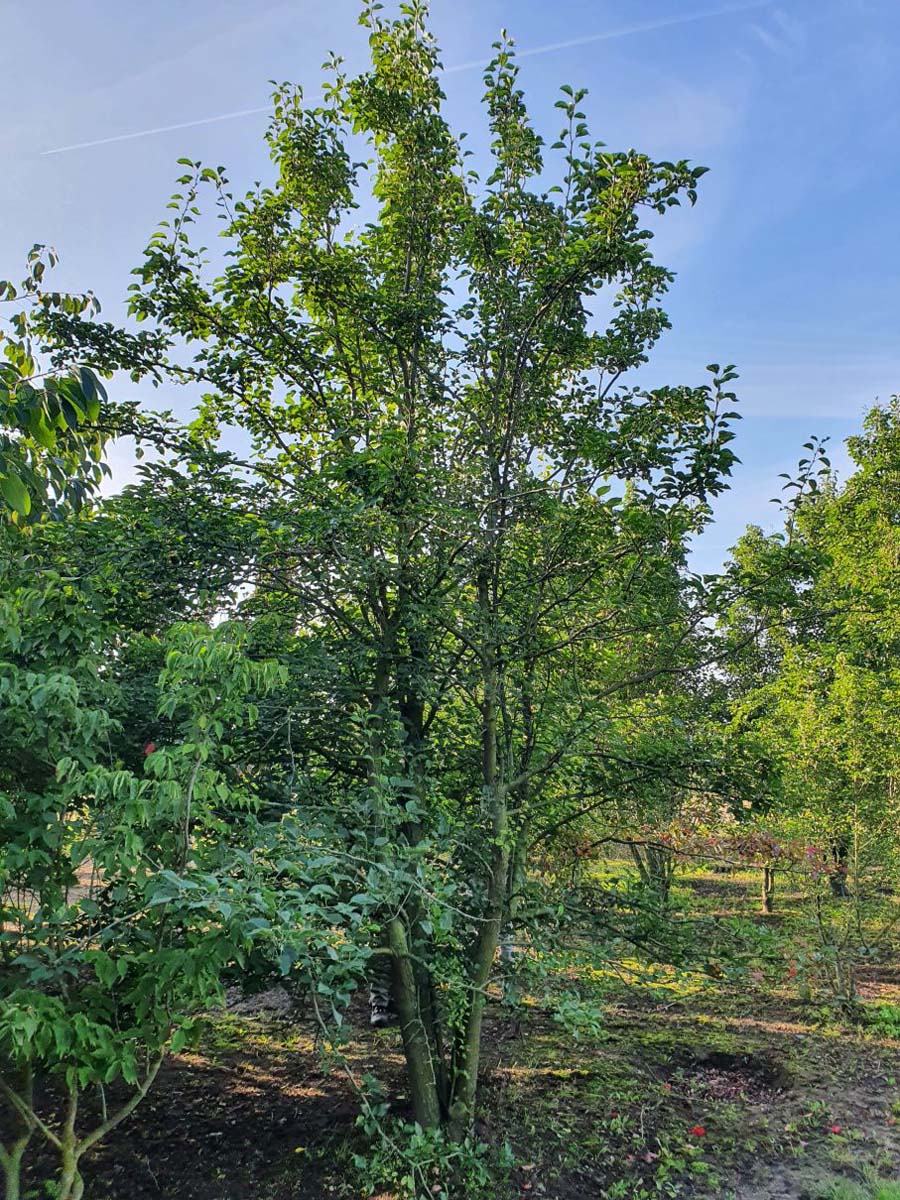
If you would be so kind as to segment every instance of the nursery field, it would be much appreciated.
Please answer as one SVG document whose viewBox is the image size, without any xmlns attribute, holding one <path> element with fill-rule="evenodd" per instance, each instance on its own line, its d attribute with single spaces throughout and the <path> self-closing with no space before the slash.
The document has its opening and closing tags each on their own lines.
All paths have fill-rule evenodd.
<svg viewBox="0 0 900 1200">
<path fill-rule="evenodd" d="M 826 1005 L 803 999 L 796 969 L 798 947 L 811 939 L 801 894 L 786 891 L 773 915 L 758 915 L 759 872 L 721 874 L 697 870 L 678 877 L 672 899 L 674 913 L 744 919 L 770 931 L 785 968 L 781 980 L 760 969 L 739 988 L 699 972 L 643 967 L 635 960 L 610 961 L 603 970 L 590 965 L 590 947 L 572 947 L 559 956 L 544 1003 L 523 991 L 513 1007 L 494 990 L 489 1004 L 478 1131 L 487 1146 L 509 1146 L 511 1164 L 504 1180 L 474 1194 L 564 1200 L 649 1200 L 654 1197 L 697 1197 L 742 1200 L 896 1200 L 900 1195 L 900 948 L 895 942 L 859 974 L 859 1015 L 850 1023 Z M 398 1031 L 369 1029 L 367 1006 L 356 1002 L 340 1057 L 330 1060 L 304 1002 L 279 989 L 233 1002 L 229 1012 L 210 1017 L 200 1051 L 170 1057 L 138 1120 L 123 1126 L 85 1166 L 91 1196 L 104 1200 L 177 1196 L 186 1200 L 357 1200 L 367 1185 L 353 1163 L 367 1148 L 356 1122 L 359 1101 L 346 1075 L 377 1077 L 394 1114 L 408 1116 Z M 567 1029 L 566 1006 L 574 993 L 597 1017 L 595 1029 Z M 379 1200 L 393 1198 L 393 1191 L 377 1189 Z"/>
</svg>

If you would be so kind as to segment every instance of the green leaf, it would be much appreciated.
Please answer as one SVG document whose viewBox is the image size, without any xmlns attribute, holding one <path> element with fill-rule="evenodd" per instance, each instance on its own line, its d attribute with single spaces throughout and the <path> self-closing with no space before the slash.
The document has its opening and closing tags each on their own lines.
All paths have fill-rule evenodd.
<svg viewBox="0 0 900 1200">
<path fill-rule="evenodd" d="M 14 475 L 8 474 L 0 477 L 0 492 L 6 502 L 12 510 L 19 514 L 27 516 L 30 512 L 32 507 L 30 494 L 21 479 Z"/>
<path fill-rule="evenodd" d="M 95 421 L 99 415 L 100 409 L 100 400 L 96 380 L 92 372 L 84 367 L 80 367 L 78 371 L 79 379 L 85 402 L 85 412 L 88 420 Z"/>
</svg>

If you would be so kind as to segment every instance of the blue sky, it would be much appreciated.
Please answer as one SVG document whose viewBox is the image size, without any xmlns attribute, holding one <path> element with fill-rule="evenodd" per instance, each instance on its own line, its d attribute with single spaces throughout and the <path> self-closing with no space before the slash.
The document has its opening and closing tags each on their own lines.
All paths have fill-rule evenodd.
<svg viewBox="0 0 900 1200">
<path fill-rule="evenodd" d="M 715 568 L 748 521 L 774 525 L 778 472 L 792 469 L 809 434 L 831 435 L 837 465 L 846 461 L 839 447 L 871 403 L 900 389 L 897 285 L 900 273 L 895 200 L 900 184 L 900 1 L 880 0 L 565 0 L 433 0 L 433 24 L 444 54 L 449 119 L 479 140 L 481 74 L 478 70 L 499 30 L 507 27 L 523 53 L 521 78 L 536 124 L 552 141 L 559 122 L 553 106 L 561 82 L 590 88 L 586 109 L 593 133 L 614 148 L 637 147 L 661 158 L 687 157 L 708 166 L 698 206 L 666 219 L 655 244 L 658 257 L 679 274 L 667 304 L 674 326 L 655 354 L 650 374 L 654 383 L 698 382 L 708 361 L 736 363 L 742 421 L 735 446 L 742 462 L 695 559 L 700 570 Z M 0 277 L 14 274 L 33 241 L 49 242 L 59 250 L 58 287 L 93 287 L 111 318 L 120 316 L 130 271 L 164 209 L 182 155 L 226 166 L 237 190 L 267 176 L 264 112 L 271 78 L 297 80 L 315 94 L 324 55 L 335 48 L 353 69 L 366 59 L 356 0 L 158 0 L 138 5 L 109 0 L 42 0 L 42 4 L 2 5 L 5 118 L 0 132 Z M 124 446 L 110 455 L 120 481 L 131 473 Z M 159 406 L 185 406 L 176 393 L 152 398 Z M 130 137 L 176 124 L 186 127 Z"/>
</svg>

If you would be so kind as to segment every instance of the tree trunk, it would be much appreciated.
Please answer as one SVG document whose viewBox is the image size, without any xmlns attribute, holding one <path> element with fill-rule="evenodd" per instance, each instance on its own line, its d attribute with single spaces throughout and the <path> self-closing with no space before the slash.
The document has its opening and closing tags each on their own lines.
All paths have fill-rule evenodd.
<svg viewBox="0 0 900 1200">
<path fill-rule="evenodd" d="M 762 909 L 765 914 L 772 914 L 774 907 L 775 883 L 775 869 L 770 866 L 765 866 L 763 870 L 762 901 Z"/>
<path fill-rule="evenodd" d="M 456 1058 L 453 1082 L 453 1100 L 450 1111 L 450 1132 L 454 1140 L 462 1140 L 470 1130 L 473 1121 L 480 1057 L 482 1028 L 487 986 L 499 941 L 509 857 L 505 844 L 505 804 L 501 801 L 498 806 L 497 817 L 494 827 L 503 829 L 501 844 L 496 848 L 492 867 L 486 916 L 475 952 L 471 982 L 472 991 L 467 1020 Z"/>
<path fill-rule="evenodd" d="M 412 964 L 419 1018 L 426 1040 L 436 1082 L 441 1110 L 445 1112 L 450 1099 L 443 1039 L 433 980 L 428 963 L 432 962 L 432 938 L 426 931 L 425 913 L 421 897 L 412 894 L 405 903 L 407 923 L 405 928 L 407 947 L 416 951 L 409 956 Z M 404 627 L 409 648 L 408 657 L 400 661 L 398 668 L 399 711 L 405 734 L 405 769 L 422 812 L 427 808 L 425 706 L 419 681 L 426 673 L 427 652 L 414 624 L 406 623 Z M 412 847 L 418 845 L 422 837 L 421 822 L 417 819 L 403 822 L 403 833 Z M 407 580 L 402 587 L 398 607 L 401 613 L 407 613 L 412 586 Z M 408 532 L 403 539 L 404 546 L 411 542 L 411 536 Z"/>
<path fill-rule="evenodd" d="M 5 1188 L 4 1195 L 6 1200 L 21 1200 L 21 1167 L 28 1141 L 27 1136 L 17 1140 L 9 1149 L 4 1151 L 2 1160 Z"/>
<path fill-rule="evenodd" d="M 516 919 L 521 906 L 526 877 L 528 841 L 523 830 L 516 840 L 509 871 L 509 881 L 507 899 L 507 919 L 512 922 Z"/>
<path fill-rule="evenodd" d="M 82 1200 L 84 1192 L 84 1181 L 78 1169 L 78 1161 L 74 1154 L 64 1153 L 62 1170 L 59 1178 L 57 1196 L 57 1200 Z"/>
<path fill-rule="evenodd" d="M 506 789 L 498 780 L 498 745 L 499 677 L 494 646 L 489 637 L 484 642 L 484 685 L 482 741 L 482 774 L 487 818 L 490 823 L 492 849 L 487 900 L 481 931 L 473 949 L 469 1009 L 462 1037 L 457 1042 L 452 1083 L 453 1092 L 450 1113 L 450 1133 L 456 1141 L 468 1135 L 473 1122 L 480 1056 L 482 1027 L 487 985 L 499 941 L 507 890 L 509 866 L 508 810 Z M 479 596 L 487 625 L 489 608 L 488 581 L 483 575 L 479 580 Z"/>
<path fill-rule="evenodd" d="M 500 934 L 500 962 L 508 967 L 516 960 L 516 941 L 518 934 L 517 920 L 522 904 L 526 873 L 528 842 L 523 829 L 515 839 L 513 848 L 510 858 L 505 903 L 505 922 Z M 502 985 L 504 1000 L 514 1001 L 516 993 L 509 980 L 505 979 Z"/>
<path fill-rule="evenodd" d="M 675 858 L 672 851 L 664 847 L 652 845 L 641 847 L 632 843 L 629 848 L 642 882 L 655 896 L 660 908 L 666 908 L 669 903 L 671 884 L 674 873 Z"/>
<path fill-rule="evenodd" d="M 61 1170 L 57 1186 L 57 1200 L 81 1200 L 84 1189 L 84 1184 L 78 1169 L 79 1153 L 79 1144 L 75 1129 L 79 1096 L 77 1088 L 72 1087 L 69 1093 L 65 1119 L 60 1138 Z"/>
<path fill-rule="evenodd" d="M 386 941 L 391 954 L 393 998 L 400 1024 L 411 1097 L 415 1119 L 424 1128 L 434 1128 L 440 1124 L 441 1110 L 433 1052 L 433 1029 L 427 1029 L 423 1017 L 417 975 L 410 952 L 409 938 L 404 920 L 395 915 L 386 925 Z M 392 630 L 384 629 L 384 642 L 376 665 L 370 711 L 371 716 L 367 762 L 367 775 L 370 788 L 378 789 L 383 757 L 383 728 L 391 677 L 390 671 L 391 655 L 395 649 L 395 639 Z M 415 841 L 416 831 L 407 825 L 406 835 Z M 429 1020 L 434 1024 L 429 992 Z"/>
<path fill-rule="evenodd" d="M 22 1164 L 26 1150 L 32 1136 L 33 1128 L 17 1109 L 11 1107 L 14 1137 L 8 1149 L 0 1141 L 0 1164 L 3 1168 L 5 1200 L 20 1200 Z M 8 1077 L 13 1078 L 12 1088 L 15 1093 L 30 1110 L 33 1103 L 33 1072 L 31 1066 L 17 1068 L 5 1061 L 2 1065 Z"/>
<path fill-rule="evenodd" d="M 832 840 L 831 849 L 832 868 L 829 872 L 829 881 L 833 896 L 840 899 L 847 898 L 851 895 L 847 880 L 848 872 L 847 861 L 849 853 L 849 842 L 846 834 Z"/>
<path fill-rule="evenodd" d="M 441 1103 L 431 1043 L 423 1023 L 417 985 L 410 953 L 406 929 L 400 918 L 395 917 L 387 924 L 388 942 L 392 955 L 395 1000 L 400 1023 L 415 1120 L 424 1128 L 437 1128 L 441 1122 Z"/>
</svg>

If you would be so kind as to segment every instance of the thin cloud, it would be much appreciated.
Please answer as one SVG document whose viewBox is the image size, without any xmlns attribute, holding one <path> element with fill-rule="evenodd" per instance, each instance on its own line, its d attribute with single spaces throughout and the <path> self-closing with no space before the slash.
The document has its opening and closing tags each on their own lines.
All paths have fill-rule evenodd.
<svg viewBox="0 0 900 1200">
<path fill-rule="evenodd" d="M 516 50 L 516 59 L 539 56 L 567 49 L 649 33 L 704 20 L 717 18 L 773 6 L 774 0 L 747 0 L 747 2 L 709 9 L 658 20 L 634 24 L 617 29 L 535 47 Z M 206 125 L 271 111 L 272 105 L 265 105 L 192 120 L 58 147 L 41 152 L 41 156 L 50 156 Z M 482 68 L 489 64 L 489 58 L 448 66 L 445 73 L 456 73 Z"/>
<path fill-rule="evenodd" d="M 785 41 L 775 35 L 763 26 L 754 22 L 751 26 L 754 33 L 766 47 L 774 53 L 784 56 L 788 55 L 790 51 Z"/>
<path fill-rule="evenodd" d="M 773 28 L 754 22 L 751 26 L 752 30 L 769 49 L 782 56 L 788 56 L 802 48 L 804 40 L 804 30 L 802 25 L 795 19 L 776 6 L 772 11 L 769 23 Z"/>
</svg>

